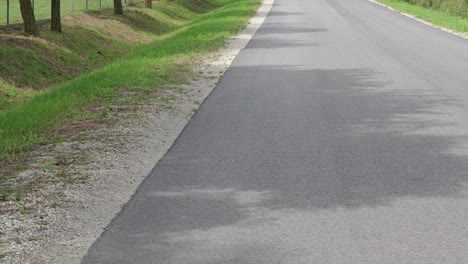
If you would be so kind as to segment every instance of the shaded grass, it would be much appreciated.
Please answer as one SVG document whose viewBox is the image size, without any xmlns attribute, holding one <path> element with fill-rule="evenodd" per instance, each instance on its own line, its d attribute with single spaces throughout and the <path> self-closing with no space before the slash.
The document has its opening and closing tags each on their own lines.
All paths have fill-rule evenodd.
<svg viewBox="0 0 468 264">
<path fill-rule="evenodd" d="M 86 71 L 87 68 L 92 69 L 97 65 L 102 64 L 111 60 L 113 56 L 120 54 L 123 47 L 116 43 L 108 44 L 112 41 L 105 38 L 101 35 L 86 28 L 72 27 L 64 35 L 45 33 L 43 38 L 37 39 L 5 34 L 0 36 L 0 59 L 2 63 L 0 66 L 0 72 L 4 82 L 16 87 L 23 88 L 39 89 L 51 85 L 70 79 L 82 72 Z"/>
<path fill-rule="evenodd" d="M 196 14 L 188 9 L 187 9 L 182 6 L 174 4 L 172 1 L 162 0 L 164 1 L 154 1 L 153 4 L 153 9 L 156 9 L 161 11 L 161 13 L 165 14 L 165 17 L 169 19 L 176 20 L 187 21 L 193 19 L 196 15 Z"/>
<path fill-rule="evenodd" d="M 135 49 L 127 56 L 106 66 L 73 80 L 46 91 L 20 104 L 15 105 L 5 110 L 0 113 L 0 159 L 8 159 L 22 153 L 39 144 L 47 142 L 45 133 L 49 132 L 69 118 L 77 114 L 87 105 L 94 103 L 116 100 L 123 90 L 129 91 L 155 89 L 162 84 L 179 82 L 178 73 L 183 58 L 199 56 L 204 53 L 221 47 L 227 37 L 240 30 L 246 23 L 249 17 L 254 14 L 259 2 L 258 0 L 178 0 L 192 3 L 205 2 L 204 8 L 208 9 L 217 8 L 205 14 L 197 15 L 191 20 L 173 32 L 164 37 Z"/>
<path fill-rule="evenodd" d="M 61 11 L 62 15 L 68 15 L 75 14 L 82 11 L 85 11 L 86 7 L 86 0 L 69 0 L 65 1 L 61 1 Z M 35 15 L 36 19 L 45 19 L 50 18 L 50 1 L 38 0 L 34 0 Z M 21 17 L 19 1 L 10 0 L 10 23 L 18 23 L 22 21 Z M 7 0 L 0 0 L 0 25 L 6 25 L 6 14 Z M 89 10 L 99 10 L 99 0 L 88 0 L 88 6 Z M 101 8 L 111 8 L 113 4 L 112 0 L 101 0 Z"/>
<path fill-rule="evenodd" d="M 446 12 L 439 10 L 426 8 L 422 6 L 411 4 L 403 0 L 376 0 L 379 2 L 387 5 L 399 11 L 413 15 L 418 18 L 422 19 L 436 25 L 440 26 L 457 31 L 462 32 L 468 32 L 468 20 L 456 15 Z"/>
</svg>

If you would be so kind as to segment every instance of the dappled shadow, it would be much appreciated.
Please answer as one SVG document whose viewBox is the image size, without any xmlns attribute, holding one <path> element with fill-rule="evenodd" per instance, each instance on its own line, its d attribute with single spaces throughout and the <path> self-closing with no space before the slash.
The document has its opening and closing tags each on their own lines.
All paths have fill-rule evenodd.
<svg viewBox="0 0 468 264">
<path fill-rule="evenodd" d="M 175 25 L 169 24 L 159 20 L 141 11 L 128 9 L 123 15 L 115 16 L 117 15 L 111 15 L 107 13 L 97 12 L 88 12 L 87 14 L 96 18 L 106 20 L 115 20 L 120 22 L 124 24 L 137 31 L 142 31 L 148 33 L 157 34 L 157 35 L 166 33 L 172 31 L 177 27 Z"/>
<path fill-rule="evenodd" d="M 281 26 L 276 27 L 272 26 L 263 26 L 257 33 L 257 35 L 270 34 L 285 34 L 306 33 L 314 33 L 327 32 L 327 29 L 319 28 L 298 27 L 288 26 L 289 27 Z"/>
<path fill-rule="evenodd" d="M 215 4 L 208 1 L 194 0 L 184 1 L 180 1 L 176 0 L 177 3 L 187 9 L 193 12 L 198 13 L 200 14 L 205 13 L 217 7 L 220 7 Z"/>
<path fill-rule="evenodd" d="M 317 47 L 328 44 L 324 43 L 310 42 L 308 37 L 301 34 L 307 34 L 309 33 L 314 34 L 323 32 L 327 32 L 327 29 L 319 28 L 311 28 L 304 26 L 300 25 L 292 24 L 288 26 L 278 26 L 269 23 L 261 27 L 258 31 L 257 30 L 255 41 L 251 41 L 247 46 L 247 49 L 269 49 L 282 48 L 305 47 Z M 291 35 L 287 37 L 281 35 L 285 35 L 283 34 Z M 274 37 L 270 35 L 278 35 Z"/>
<path fill-rule="evenodd" d="M 270 17 L 279 16 L 303 16 L 304 14 L 305 13 L 299 12 L 291 12 L 277 11 L 273 10 L 268 13 L 269 18 Z"/>
<path fill-rule="evenodd" d="M 316 43 L 308 42 L 304 40 L 295 40 L 291 39 L 289 40 L 273 38 L 259 38 L 254 41 L 255 42 L 250 42 L 247 47 L 249 49 L 272 49 L 281 48 L 304 47 L 317 47 L 327 44 L 325 43 Z"/>
<path fill-rule="evenodd" d="M 207 112 L 200 120 L 200 128 L 195 124 L 188 128 L 186 134 L 199 132 L 190 130 L 203 128 L 206 140 L 181 137 L 174 150 L 175 154 L 166 159 L 172 174 L 189 166 L 191 172 L 197 172 L 197 185 L 214 187 L 213 183 L 221 183 L 217 188 L 234 188 L 240 190 L 251 190 L 250 186 L 259 186 L 254 191 L 271 191 L 274 195 L 267 205 L 278 207 L 318 207 L 379 205 L 394 197 L 410 195 L 414 196 L 455 195 L 461 183 L 468 181 L 468 161 L 464 155 L 455 155 L 468 139 L 451 128 L 454 124 L 445 117 L 444 107 L 463 107 L 456 99 L 409 89 L 401 91 L 390 89 L 392 84 L 380 80 L 380 74 L 368 69 L 332 70 L 305 70 L 290 68 L 256 66 L 232 68 L 230 74 L 231 78 L 254 76 L 269 76 L 269 86 L 265 87 L 255 82 L 234 90 L 215 93 L 209 100 L 224 107 L 211 115 Z M 444 134 L 440 135 L 423 132 L 443 129 L 454 132 L 452 136 Z M 215 171 L 206 172 L 207 166 Z M 195 156 L 198 162 L 191 164 Z M 265 101 L 252 101 L 254 98 Z M 243 110 L 239 113 L 239 104 Z M 185 150 L 177 152 L 179 147 Z"/>
<path fill-rule="evenodd" d="M 92 263 L 97 259 L 109 261 L 101 263 L 144 263 L 148 259 L 156 260 L 160 263 L 267 263 L 305 263 L 303 257 L 318 254 L 310 244 L 324 242 L 331 231 L 323 229 L 330 214 L 339 215 L 345 210 L 352 211 L 368 208 L 388 207 L 394 200 L 405 197 L 457 197 L 468 181 L 468 137 L 463 133 L 459 133 L 457 120 L 447 119 L 447 114 L 458 110 L 464 105 L 457 99 L 429 92 L 421 87 L 399 87 L 396 80 L 386 80 L 385 74 L 368 69 L 309 69 L 299 66 L 284 67 L 266 66 L 232 66 L 216 90 L 208 99 L 168 153 L 141 187 L 137 195 L 93 248 L 85 263 Z M 315 233 L 308 233 L 311 226 L 316 226 Z M 323 239 L 310 240 L 312 235 Z M 296 251 L 288 251 L 292 246 Z"/>
</svg>

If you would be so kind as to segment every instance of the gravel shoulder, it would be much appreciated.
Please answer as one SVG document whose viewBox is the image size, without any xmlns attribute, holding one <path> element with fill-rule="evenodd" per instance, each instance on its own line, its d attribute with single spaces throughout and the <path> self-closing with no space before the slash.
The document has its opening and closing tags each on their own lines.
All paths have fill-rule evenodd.
<svg viewBox="0 0 468 264">
<path fill-rule="evenodd" d="M 139 185 L 167 151 L 196 111 L 201 102 L 208 96 L 240 50 L 244 48 L 261 25 L 272 6 L 274 0 L 265 0 L 246 28 L 227 42 L 226 47 L 210 55 L 194 70 L 196 77 L 187 85 L 182 85 L 168 91 L 167 97 L 172 99 L 163 108 L 157 99 L 141 106 L 135 111 L 127 112 L 123 111 L 117 124 L 112 126 L 101 126 L 92 130 L 80 140 L 61 143 L 47 146 L 36 151 L 33 163 L 46 164 L 39 170 L 26 170 L 20 173 L 18 177 L 33 177 L 41 173 L 62 173 L 72 176 L 68 185 L 61 181 L 40 185 L 34 195 L 26 193 L 22 210 L 4 210 L 0 217 L 0 263 L 79 263 L 91 245 L 105 229 L 105 228 L 131 197 Z M 10 205 L 14 209 L 13 202 L 1 204 L 5 209 Z M 54 160 L 55 167 L 47 169 L 50 160 Z"/>
</svg>

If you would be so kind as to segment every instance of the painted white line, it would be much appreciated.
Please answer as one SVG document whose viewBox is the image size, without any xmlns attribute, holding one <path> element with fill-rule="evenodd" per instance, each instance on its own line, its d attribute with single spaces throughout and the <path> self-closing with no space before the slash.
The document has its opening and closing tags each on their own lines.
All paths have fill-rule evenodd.
<svg viewBox="0 0 468 264">
<path fill-rule="evenodd" d="M 463 38 L 468 39 L 468 33 L 459 32 L 454 30 L 449 29 L 441 26 L 436 25 L 410 14 L 400 11 L 382 3 L 378 2 L 375 0 L 367 0 L 370 2 L 388 9 L 392 11 L 396 12 L 414 20 L 427 25 L 438 29 L 446 32 Z"/>
</svg>

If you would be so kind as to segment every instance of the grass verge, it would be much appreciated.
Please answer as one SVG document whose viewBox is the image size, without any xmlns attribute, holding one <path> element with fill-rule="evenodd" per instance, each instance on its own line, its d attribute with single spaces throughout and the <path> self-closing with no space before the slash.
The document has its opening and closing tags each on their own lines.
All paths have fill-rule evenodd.
<svg viewBox="0 0 468 264">
<path fill-rule="evenodd" d="M 442 11 L 427 8 L 409 3 L 402 0 L 375 0 L 381 3 L 391 7 L 399 11 L 410 14 L 418 18 L 429 22 L 435 25 L 444 27 L 453 30 L 460 32 L 468 32 L 468 20 L 458 16 Z"/>
<path fill-rule="evenodd" d="M 41 33 L 40 37 L 25 37 L 20 30 L 9 28 L 0 29 L 0 93 L 0 111 L 34 96 L 46 89 L 73 79 L 100 67 L 127 54 L 141 45 L 155 40 L 165 34 L 175 31 L 195 17 L 197 13 L 184 7 L 180 2 L 156 1 L 154 10 L 147 9 L 140 4 L 126 8 L 124 15 L 114 16 L 112 10 L 105 10 L 98 12 L 81 13 L 71 17 L 63 17 L 63 24 L 64 31 L 61 35 L 49 31 L 48 25 L 42 25 L 40 29 Z M 181 14 L 176 17 L 172 14 Z"/>
<path fill-rule="evenodd" d="M 16 156 L 26 153 L 33 147 L 47 142 L 47 134 L 53 133 L 54 129 L 66 121 L 79 115 L 82 109 L 88 105 L 99 103 L 108 103 L 122 99 L 126 92 L 152 90 L 163 84 L 178 83 L 181 70 L 187 62 L 187 58 L 193 58 L 223 46 L 226 38 L 240 30 L 254 13 L 259 4 L 259 0 L 174 0 L 173 2 L 188 10 L 195 6 L 193 18 L 182 25 L 178 29 L 136 49 L 124 57 L 88 74 L 45 91 L 25 101 L 0 112 L 0 160 L 12 159 Z"/>
<path fill-rule="evenodd" d="M 69 0 L 67 1 L 61 1 L 61 11 L 62 15 L 69 15 L 78 13 L 86 10 L 86 2 L 88 2 L 88 10 L 99 10 L 103 8 L 110 8 L 114 6 L 112 0 L 100 0 L 96 1 L 76 0 Z M 34 0 L 35 18 L 38 19 L 45 19 L 50 18 L 50 1 Z M 22 21 L 19 1 L 10 1 L 10 23 L 18 23 Z M 0 0 L 0 25 L 6 24 L 7 18 L 7 13 L 6 9 L 7 5 L 7 0 Z M 126 3 L 136 2 L 137 1 L 124 1 L 124 5 Z"/>
</svg>

